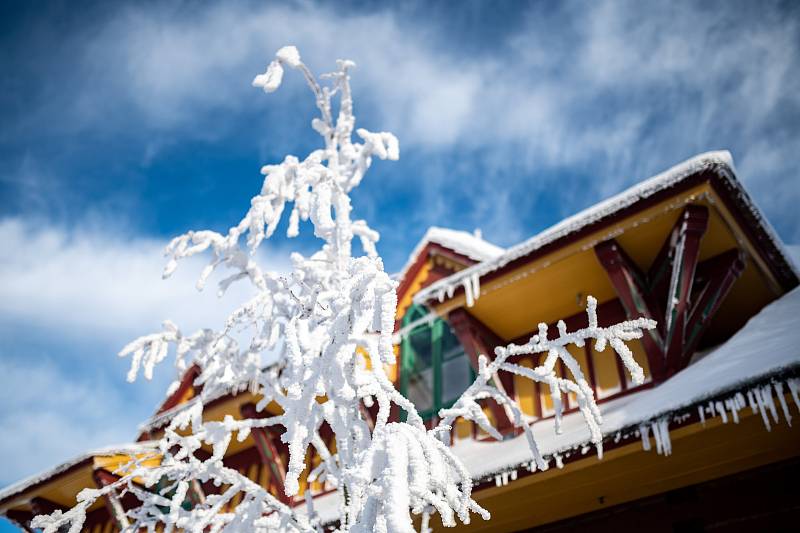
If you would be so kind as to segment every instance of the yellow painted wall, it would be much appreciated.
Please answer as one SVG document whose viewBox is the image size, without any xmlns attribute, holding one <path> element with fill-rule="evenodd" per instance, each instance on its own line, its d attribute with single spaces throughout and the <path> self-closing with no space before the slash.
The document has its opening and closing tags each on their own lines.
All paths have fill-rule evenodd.
<svg viewBox="0 0 800 533">
<path fill-rule="evenodd" d="M 591 346 L 591 358 L 595 373 L 597 398 L 600 399 L 606 398 L 621 391 L 622 389 L 616 360 L 618 356 L 616 354 L 610 346 L 606 346 L 604 352 L 598 352 L 595 348 L 594 342 Z"/>
<path fill-rule="evenodd" d="M 540 415 L 538 408 L 538 404 L 536 400 L 536 392 L 535 383 L 529 379 L 518 375 L 514 375 L 514 388 L 516 392 L 518 402 L 523 413 L 532 417 L 539 417 Z M 533 365 L 532 356 L 522 358 L 519 362 L 521 366 L 532 369 Z"/>
<path fill-rule="evenodd" d="M 767 433 L 759 415 L 753 415 L 748 407 L 740 412 L 740 424 L 723 424 L 719 417 L 708 421 L 705 426 L 698 423 L 671 431 L 672 456 L 660 456 L 653 450 L 645 452 L 639 440 L 620 448 L 606 451 L 602 460 L 590 454 L 585 458 L 565 465 L 564 469 L 552 468 L 544 472 L 537 472 L 501 487 L 491 487 L 474 492 L 475 499 L 493 515 L 491 521 L 484 521 L 475 515 L 470 526 L 458 525 L 457 531 L 511 532 L 518 531 L 594 511 L 757 467 L 800 456 L 800 423 L 790 427 L 782 422 Z M 437 518 L 431 523 L 435 531 L 445 531 Z"/>
</svg>

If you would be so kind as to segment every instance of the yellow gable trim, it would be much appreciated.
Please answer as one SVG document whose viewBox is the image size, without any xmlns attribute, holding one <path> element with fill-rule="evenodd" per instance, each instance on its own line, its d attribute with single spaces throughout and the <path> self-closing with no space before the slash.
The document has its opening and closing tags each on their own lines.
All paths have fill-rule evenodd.
<svg viewBox="0 0 800 533">
<path fill-rule="evenodd" d="M 598 230 L 571 244 L 560 248 L 544 256 L 523 265 L 500 277 L 481 284 L 480 292 L 482 298 L 486 295 L 551 266 L 574 254 L 590 249 L 600 242 L 619 235 L 632 228 L 670 213 L 675 210 L 706 197 L 711 192 L 709 184 L 705 183 L 645 210 L 634 214 L 626 218 L 622 221 L 609 227 Z M 437 314 L 444 317 L 452 310 L 466 306 L 466 299 L 463 293 L 434 307 Z"/>
<path fill-rule="evenodd" d="M 429 258 L 420 269 L 417 275 L 409 285 L 407 290 L 398 303 L 396 317 L 398 320 L 402 318 L 412 303 L 413 296 L 421 289 L 422 285 L 426 280 L 433 265 L 433 263 Z"/>
</svg>

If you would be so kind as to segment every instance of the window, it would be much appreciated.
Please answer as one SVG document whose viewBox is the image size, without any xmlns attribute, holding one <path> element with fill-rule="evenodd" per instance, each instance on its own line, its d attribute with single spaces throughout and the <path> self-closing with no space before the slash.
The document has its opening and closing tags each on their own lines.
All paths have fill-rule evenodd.
<svg viewBox="0 0 800 533">
<path fill-rule="evenodd" d="M 416 407 L 422 417 L 428 419 L 436 415 L 440 409 L 450 407 L 474 379 L 474 372 L 462 347 L 446 322 L 440 318 L 425 320 L 428 312 L 420 306 L 412 306 L 405 315 L 402 322 L 404 328 L 417 323 L 403 338 L 401 348 L 402 352 L 401 391 Z"/>
</svg>

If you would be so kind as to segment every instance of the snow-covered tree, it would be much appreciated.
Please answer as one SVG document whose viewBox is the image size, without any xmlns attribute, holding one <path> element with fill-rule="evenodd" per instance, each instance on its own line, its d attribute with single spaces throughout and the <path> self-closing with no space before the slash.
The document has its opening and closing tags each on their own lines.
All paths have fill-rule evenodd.
<svg viewBox="0 0 800 533">
<path fill-rule="evenodd" d="M 317 79 L 302 61 L 295 47 L 284 47 L 252 84 L 270 93 L 280 86 L 285 68 L 300 70 L 313 94 L 320 114 L 310 124 L 323 140 L 323 146 L 302 159 L 288 155 L 281 163 L 262 167 L 265 182 L 242 219 L 225 234 L 209 231 L 192 231 L 173 239 L 166 249 L 169 260 L 163 276 L 172 275 L 181 259 L 207 252 L 211 257 L 198 282 L 199 290 L 220 266 L 229 273 L 218 285 L 222 293 L 234 282 L 249 282 L 256 295 L 236 309 L 218 330 L 206 329 L 187 335 L 169 321 L 163 331 L 134 340 L 119 353 L 133 356 L 128 380 L 135 380 L 140 369 L 148 380 L 173 347 L 179 374 L 195 364 L 201 369 L 195 384 L 203 386 L 200 399 L 172 419 L 154 450 L 157 466 L 146 455 L 135 458 L 117 482 L 100 489 L 84 489 L 72 510 L 35 518 L 34 525 L 49 533 L 60 529 L 79 532 L 88 509 L 97 498 L 131 492 L 143 503 L 125 514 L 124 530 L 249 531 L 313 531 L 319 528 L 308 491 L 303 512 L 289 506 L 234 469 L 226 467 L 222 460 L 232 438 L 245 439 L 253 428 L 277 427 L 290 452 L 284 488 L 287 495 L 297 495 L 309 447 L 323 459 L 309 475 L 335 486 L 340 496 L 340 532 L 414 531 L 413 515 L 423 515 L 418 522 L 424 529 L 436 513 L 445 526 L 469 521 L 475 513 L 488 520 L 490 516 L 471 496 L 471 475 L 449 446 L 451 427 L 459 417 L 475 422 L 491 435 L 501 438 L 484 413 L 481 402 L 490 398 L 502 405 L 517 428 L 526 435 L 536 466 L 546 468 L 530 429 L 517 404 L 495 385 L 497 372 L 510 372 L 548 385 L 554 401 L 556 431 L 561 419 L 561 393 L 574 393 L 599 451 L 602 442 L 601 417 L 590 387 L 566 346 L 594 341 L 599 351 L 608 344 L 618 353 L 636 383 L 644 378 L 625 343 L 655 325 L 644 319 L 598 328 L 594 299 L 588 299 L 589 328 L 569 333 L 562 322 L 552 340 L 544 324 L 528 343 L 497 348 L 493 358 L 480 356 L 476 380 L 451 408 L 440 411 L 438 425 L 427 430 L 413 404 L 396 390 L 384 370 L 396 362 L 392 342 L 396 310 L 396 283 L 387 275 L 375 247 L 380 235 L 363 220 L 353 220 L 350 193 L 360 183 L 374 158 L 396 160 L 399 156 L 398 140 L 390 133 L 356 129 L 350 83 L 351 61 L 338 60 L 336 70 Z M 309 221 L 323 246 L 309 257 L 293 253 L 291 274 L 268 271 L 258 264 L 255 253 L 264 240 L 271 237 L 288 210 L 288 237 L 298 236 L 301 221 Z M 275 401 L 282 410 L 282 415 L 240 420 L 204 421 L 204 403 L 245 386 L 261 397 L 258 410 Z M 522 354 L 544 354 L 540 366 L 532 369 L 512 363 L 509 357 Z M 218 494 L 190 498 L 198 483 L 212 482 L 221 489 Z M 335 453 L 330 450 L 319 433 L 325 423 L 335 436 Z M 408 413 L 405 422 L 390 421 L 393 404 Z M 572 376 L 560 378 L 554 370 L 561 359 Z M 237 494 L 241 502 L 232 510 L 224 511 Z M 196 453 L 202 446 L 213 450 L 210 456 Z M 356 237 L 362 253 L 353 252 Z M 334 115 L 333 104 L 338 98 L 338 113 Z M 278 362 L 266 366 L 268 357 Z"/>
</svg>

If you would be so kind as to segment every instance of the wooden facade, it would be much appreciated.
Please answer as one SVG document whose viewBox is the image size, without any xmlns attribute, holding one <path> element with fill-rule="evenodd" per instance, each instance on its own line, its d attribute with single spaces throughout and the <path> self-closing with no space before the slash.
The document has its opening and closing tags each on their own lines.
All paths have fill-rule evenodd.
<svg viewBox="0 0 800 533">
<path fill-rule="evenodd" d="M 587 295 L 598 298 L 600 326 L 642 316 L 658 320 L 658 329 L 629 345 L 648 378 L 643 385 L 633 385 L 617 358 L 596 351 L 592 345 L 571 349 L 600 404 L 657 387 L 694 362 L 705 351 L 727 340 L 766 305 L 798 286 L 797 275 L 725 161 L 713 160 L 600 216 L 590 216 L 572 231 L 554 231 L 552 237 L 505 255 L 500 251 L 479 258 L 459 246 L 458 239 L 424 239 L 405 267 L 399 282 L 396 326 L 398 365 L 387 369 L 396 386 L 415 401 L 430 424 L 435 423 L 437 410 L 450 404 L 460 384 L 476 369 L 478 354 L 492 355 L 495 346 L 527 341 L 542 321 L 550 326 L 563 319 L 570 330 L 586 326 L 584 310 Z M 740 424 L 706 423 L 688 415 L 671 433 L 675 453 L 667 458 L 643 452 L 639 436 L 627 436 L 608 444 L 604 460 L 582 454 L 564 458 L 565 468 L 533 473 L 520 470 L 510 482 L 499 484 L 492 478 L 476 479 L 475 497 L 494 514 L 491 522 L 474 521 L 466 530 L 513 531 L 545 526 L 555 530 L 616 524 L 610 517 L 637 516 L 658 517 L 671 493 L 694 490 L 717 502 L 729 476 L 760 477 L 762 470 L 783 462 L 796 469 L 800 451 L 800 433 L 796 425 L 764 432 L 756 415 L 744 416 Z M 127 455 L 98 453 L 0 500 L 0 513 L 24 527 L 33 515 L 71 506 L 80 488 L 107 484 Z M 333 490 L 326 483 L 301 477 L 301 496 L 290 500 L 281 491 L 289 453 L 277 430 L 258 429 L 242 442 L 232 441 L 225 462 L 291 505 L 300 505 L 306 490 L 320 498 Z M 530 424 L 548 423 L 554 409 L 550 391 L 519 376 L 497 375 L 494 382 L 519 403 Z M 175 392 L 161 406 L 138 438 L 142 443 L 159 437 L 171 414 L 189 404 L 199 391 L 195 387 L 196 369 L 190 369 Z M 94 533 L 116 531 L 125 519 L 122 510 L 137 503 L 130 496 L 95 503 L 85 529 Z M 219 398 L 205 407 L 205 419 L 254 417 L 258 398 L 246 391 Z M 470 303 L 458 276 L 477 264 L 492 266 L 480 271 L 480 297 Z M 486 401 L 484 411 L 508 440 L 516 436 L 505 411 L 493 401 Z M 493 440 L 469 422 L 460 419 L 453 430 L 454 442 Z M 220 490 L 212 486 L 196 486 L 193 499 Z M 539 361 L 533 356 L 518 356 L 520 364 L 534 368 Z M 565 395 L 561 399 L 568 412 L 577 408 L 575 398 Z M 321 459 L 310 454 L 306 462 L 312 469 Z M 324 436 L 333 452 L 337 446 L 331 434 Z M 450 289 L 430 292 L 450 279 Z M 273 403 L 264 414 L 279 412 Z"/>
</svg>

